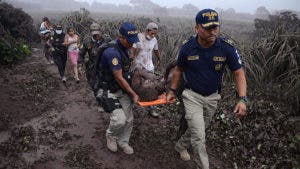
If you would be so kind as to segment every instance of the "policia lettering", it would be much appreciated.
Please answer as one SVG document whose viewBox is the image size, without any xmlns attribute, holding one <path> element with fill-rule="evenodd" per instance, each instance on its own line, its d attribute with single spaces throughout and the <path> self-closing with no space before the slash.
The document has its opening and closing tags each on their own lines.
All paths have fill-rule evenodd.
<svg viewBox="0 0 300 169">
<path fill-rule="evenodd" d="M 226 57 L 222 57 L 217 56 L 213 57 L 213 61 L 218 63 L 215 65 L 215 70 L 217 71 L 221 71 L 223 68 L 223 66 L 226 60 Z"/>
<path fill-rule="evenodd" d="M 130 35 L 134 35 L 138 34 L 138 31 L 128 31 L 127 34 Z"/>
<path fill-rule="evenodd" d="M 213 25 L 219 25 L 219 23 L 216 18 L 218 18 L 218 14 L 215 12 L 207 12 L 202 14 L 203 18 L 207 18 L 208 22 L 209 20 L 210 22 L 203 24 L 202 25 L 202 26 L 207 27 Z"/>
<path fill-rule="evenodd" d="M 215 20 L 215 17 L 219 15 L 215 12 L 207 12 L 202 14 L 203 16 L 204 17 L 208 17 L 208 20 Z"/>
</svg>

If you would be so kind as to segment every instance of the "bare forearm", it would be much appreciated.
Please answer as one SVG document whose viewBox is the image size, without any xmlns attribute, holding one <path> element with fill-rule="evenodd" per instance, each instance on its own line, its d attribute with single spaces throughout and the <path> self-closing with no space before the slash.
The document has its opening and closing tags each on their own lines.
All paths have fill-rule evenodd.
<svg viewBox="0 0 300 169">
<path fill-rule="evenodd" d="M 182 68 L 181 68 L 177 66 L 176 66 L 173 72 L 173 76 L 171 82 L 171 86 L 169 86 L 173 89 L 177 89 L 180 83 L 180 81 L 182 73 Z"/>
<path fill-rule="evenodd" d="M 235 78 L 235 82 L 237 87 L 237 91 L 239 96 L 246 96 L 247 94 L 247 86 L 244 70 L 242 69 L 240 69 L 234 72 Z"/>
<path fill-rule="evenodd" d="M 160 54 L 159 50 L 154 50 L 154 53 L 158 60 L 160 60 Z"/>
<path fill-rule="evenodd" d="M 237 87 L 238 94 L 240 97 L 245 96 L 246 96 L 246 90 L 247 86 L 246 81 L 244 70 L 242 68 L 235 71 L 234 72 L 236 85 Z M 247 100 L 246 103 L 243 99 L 243 101 L 238 101 L 235 106 L 233 111 L 235 112 L 237 117 L 240 118 L 241 118 L 246 115 L 247 105 L 246 106 Z"/>
<path fill-rule="evenodd" d="M 119 79 L 116 79 L 117 82 L 123 90 L 124 90 L 129 94 L 132 96 L 136 94 L 132 89 L 125 79 L 123 78 Z"/>
<path fill-rule="evenodd" d="M 130 49 L 130 58 L 132 58 L 132 59 L 136 57 L 137 53 L 137 49 L 133 47 Z"/>
<path fill-rule="evenodd" d="M 123 90 L 127 92 L 127 93 L 131 95 L 131 97 L 135 97 L 136 95 L 136 94 L 132 89 L 128 83 L 124 78 L 122 74 L 122 70 L 116 70 L 118 71 L 113 71 L 113 74 L 116 81 Z"/>
<path fill-rule="evenodd" d="M 174 69 L 171 82 L 170 89 L 167 94 L 167 99 L 166 97 L 167 102 L 172 102 L 176 99 L 175 98 L 176 91 L 180 83 L 180 81 L 182 74 L 183 69 L 179 67 L 177 65 Z"/>
<path fill-rule="evenodd" d="M 122 74 L 122 70 L 116 70 L 118 71 L 113 71 L 113 74 L 116 81 L 122 89 L 126 91 L 131 97 L 133 102 L 135 103 L 138 102 L 139 98 L 139 96 L 135 93 L 127 82 L 126 79 L 125 80 Z"/>
<path fill-rule="evenodd" d="M 81 38 L 77 37 L 77 42 L 78 48 L 80 45 L 80 39 Z"/>
<path fill-rule="evenodd" d="M 85 45 L 83 45 L 81 49 L 80 47 L 79 56 L 81 59 L 84 59 L 87 52 L 87 49 Z"/>
<path fill-rule="evenodd" d="M 167 79 L 171 70 L 174 68 L 175 68 L 176 64 L 176 60 L 172 60 L 167 66 L 166 71 L 164 75 L 164 78 Z"/>
</svg>

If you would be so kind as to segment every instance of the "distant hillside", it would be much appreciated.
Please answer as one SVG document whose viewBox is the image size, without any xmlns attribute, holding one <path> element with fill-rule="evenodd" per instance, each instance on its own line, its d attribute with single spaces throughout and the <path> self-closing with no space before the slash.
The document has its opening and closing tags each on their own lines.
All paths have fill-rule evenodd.
<svg viewBox="0 0 300 169">
<path fill-rule="evenodd" d="M 6 2 L 8 2 L 14 5 L 15 7 L 22 8 L 25 10 L 38 11 L 48 10 L 64 11 L 68 11 L 77 10 L 80 8 L 89 8 L 89 7 L 88 3 L 83 2 L 79 2 L 72 0 L 30 0 L 26 0 L 26 2 L 22 0 L 6 0 Z"/>
<path fill-rule="evenodd" d="M 150 0 L 131 0 L 129 5 L 118 5 L 110 4 L 106 3 L 94 2 L 90 5 L 86 2 L 80 2 L 73 0 L 26 0 L 26 2 L 23 0 L 4 0 L 14 5 L 15 7 L 22 8 L 26 11 L 30 12 L 53 11 L 67 12 L 72 11 L 78 10 L 83 7 L 89 11 L 93 12 L 114 13 L 137 14 L 161 16 L 183 16 L 194 17 L 199 10 L 199 8 L 191 4 L 184 4 L 182 8 L 175 7 L 169 8 L 163 7 L 155 3 Z M 273 14 L 264 7 L 259 7 L 254 15 L 247 13 L 241 13 L 235 12 L 235 10 L 231 8 L 225 10 L 220 8 L 216 9 L 220 14 L 221 20 L 230 20 L 237 21 L 252 22 L 256 18 L 267 18 L 269 14 Z M 299 16 L 300 16 L 300 12 L 294 12 Z M 272 12 L 276 14 L 281 11 Z"/>
</svg>

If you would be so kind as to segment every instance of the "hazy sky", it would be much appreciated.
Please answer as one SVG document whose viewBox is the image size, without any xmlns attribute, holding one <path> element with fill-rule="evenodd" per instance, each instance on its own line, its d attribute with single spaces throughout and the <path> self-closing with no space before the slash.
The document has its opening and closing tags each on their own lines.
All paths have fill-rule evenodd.
<svg viewBox="0 0 300 169">
<path fill-rule="evenodd" d="M 173 6 L 181 7 L 185 4 L 190 3 L 196 6 L 200 9 L 205 8 L 220 8 L 224 9 L 233 8 L 238 12 L 243 12 L 254 13 L 257 8 L 261 6 L 265 6 L 269 11 L 275 10 L 288 9 L 293 10 L 300 11 L 300 0 L 150 0 L 153 2 L 161 6 L 170 7 L 175 7 Z M 89 2 L 96 1 L 104 3 L 121 4 L 125 4 L 130 2 L 130 0 L 76 0 L 79 1 L 85 1 Z"/>
</svg>

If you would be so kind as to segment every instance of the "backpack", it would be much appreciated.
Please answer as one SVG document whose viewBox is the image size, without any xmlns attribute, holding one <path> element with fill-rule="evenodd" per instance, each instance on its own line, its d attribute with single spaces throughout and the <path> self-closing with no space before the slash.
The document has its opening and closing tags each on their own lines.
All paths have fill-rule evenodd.
<svg viewBox="0 0 300 169">
<path fill-rule="evenodd" d="M 102 57 L 103 53 L 107 48 L 111 48 L 112 47 L 116 49 L 121 54 L 122 70 L 127 70 L 125 71 L 123 72 L 123 76 L 127 81 L 130 85 L 130 81 L 131 77 L 128 73 L 127 75 L 127 71 L 129 72 L 130 62 L 130 60 L 123 51 L 123 50 L 119 48 L 115 41 L 110 41 L 112 42 L 102 44 L 99 48 L 99 49 L 96 56 L 94 70 L 95 68 L 95 85 L 94 83 L 93 91 L 96 97 L 99 88 L 104 88 L 102 87 L 108 88 L 109 91 L 113 93 L 119 89 L 120 89 L 119 85 L 115 82 L 114 78 L 108 70 L 103 69 L 100 64 Z M 107 86 L 103 86 L 104 83 L 108 83 Z M 105 79 L 105 81 L 103 84 L 103 79 Z"/>
</svg>

